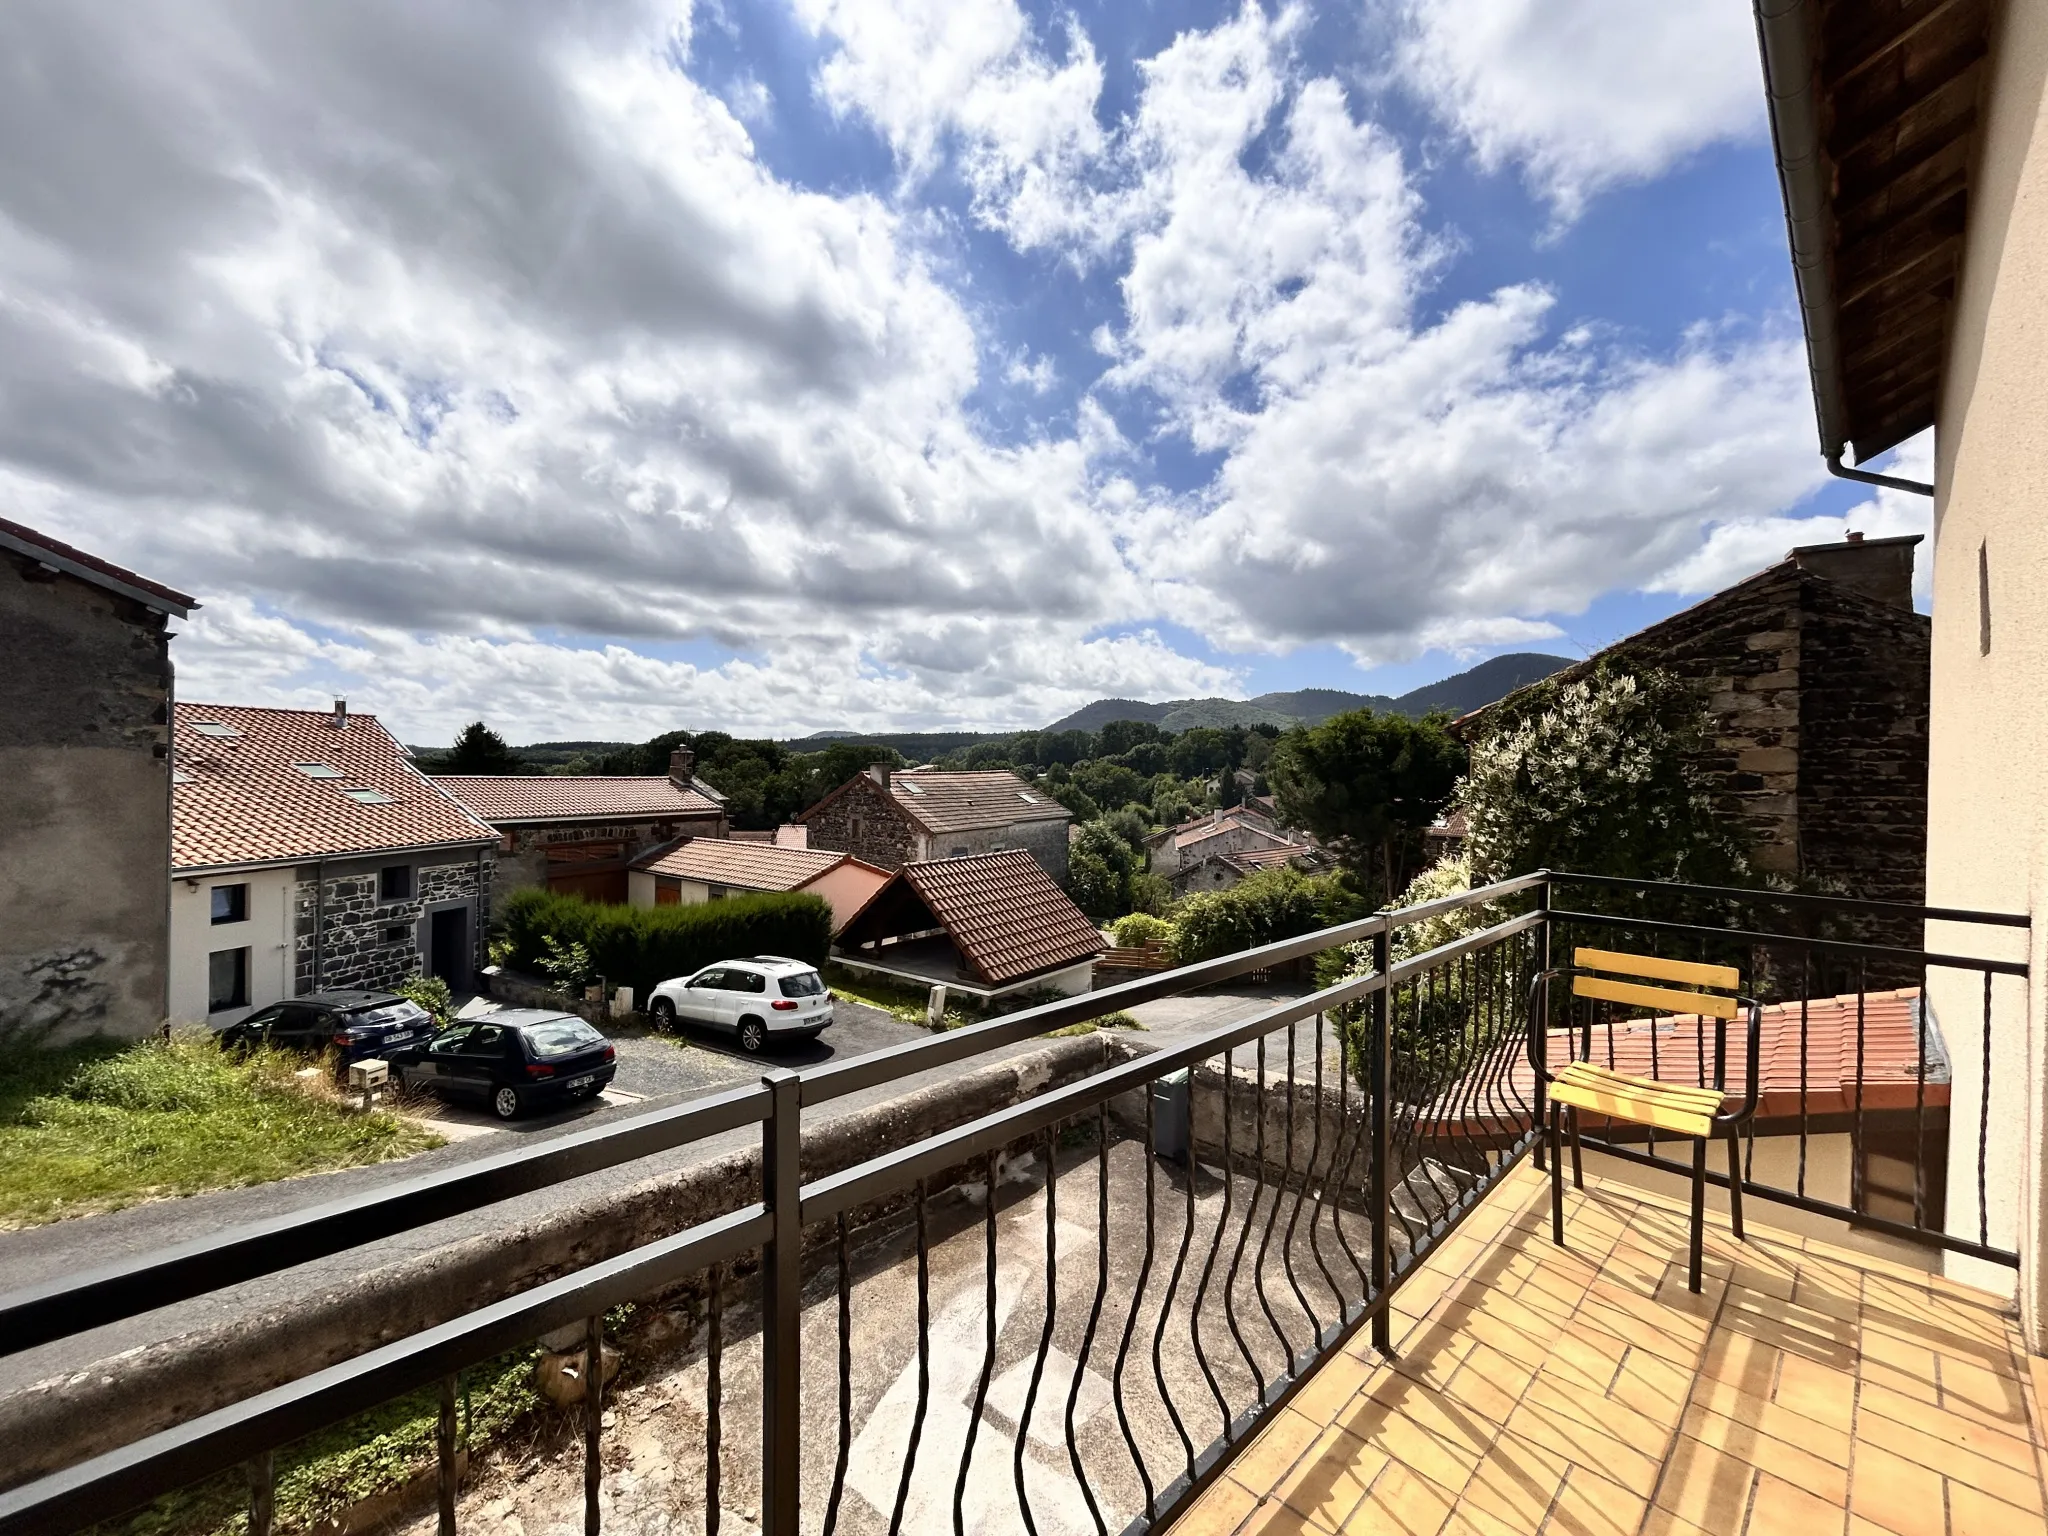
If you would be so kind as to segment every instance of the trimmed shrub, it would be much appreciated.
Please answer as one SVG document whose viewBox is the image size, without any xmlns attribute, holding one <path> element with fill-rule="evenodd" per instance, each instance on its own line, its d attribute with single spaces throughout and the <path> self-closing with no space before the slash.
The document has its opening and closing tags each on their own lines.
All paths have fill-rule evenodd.
<svg viewBox="0 0 2048 1536">
<path fill-rule="evenodd" d="M 1171 943 L 1175 933 L 1174 924 L 1144 912 L 1133 912 L 1116 920 L 1111 926 L 1111 934 L 1118 948 L 1135 948 L 1151 942 Z"/>
<path fill-rule="evenodd" d="M 1370 908 L 1338 874 L 1310 876 L 1286 867 L 1260 871 L 1227 890 L 1195 894 L 1181 903 L 1176 913 L 1176 959 L 1184 965 L 1312 932 L 1368 914 Z"/>
<path fill-rule="evenodd" d="M 771 953 L 817 965 L 824 964 L 831 937 L 831 908 L 818 896 L 798 893 L 759 893 L 695 905 L 640 907 L 592 902 L 579 896 L 529 889 L 515 892 L 502 904 L 501 921 L 515 968 L 540 971 L 551 954 L 573 945 L 586 951 L 592 970 L 613 985 L 630 985 L 641 999 L 658 983 L 721 961 Z"/>
</svg>

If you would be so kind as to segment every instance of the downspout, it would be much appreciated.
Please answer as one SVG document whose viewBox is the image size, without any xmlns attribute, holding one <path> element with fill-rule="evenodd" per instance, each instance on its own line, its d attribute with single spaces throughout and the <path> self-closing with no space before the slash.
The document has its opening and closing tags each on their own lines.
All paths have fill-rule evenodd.
<svg viewBox="0 0 2048 1536">
<path fill-rule="evenodd" d="M 326 860 L 324 856 L 316 861 L 315 930 L 314 934 L 312 991 L 316 993 L 322 990 L 324 969 L 324 905 Z"/>
<path fill-rule="evenodd" d="M 1833 235 L 1829 206 L 1832 172 L 1822 145 L 1815 42 L 1817 24 L 1811 0 L 1754 0 L 1771 130 L 1779 170 L 1823 457 L 1832 476 L 1932 497 L 1934 485 L 1848 467 L 1843 461 L 1849 445 L 1830 263 Z"/>
</svg>

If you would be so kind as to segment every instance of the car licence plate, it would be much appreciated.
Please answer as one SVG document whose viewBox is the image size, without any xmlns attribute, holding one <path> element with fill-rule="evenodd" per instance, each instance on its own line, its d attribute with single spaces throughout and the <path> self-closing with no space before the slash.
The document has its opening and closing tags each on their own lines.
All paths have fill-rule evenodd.
<svg viewBox="0 0 2048 1536">
<path fill-rule="evenodd" d="M 590 1085 L 595 1081 L 595 1074 L 588 1074 L 571 1080 L 566 1084 L 570 1088 L 578 1088 Z"/>
</svg>

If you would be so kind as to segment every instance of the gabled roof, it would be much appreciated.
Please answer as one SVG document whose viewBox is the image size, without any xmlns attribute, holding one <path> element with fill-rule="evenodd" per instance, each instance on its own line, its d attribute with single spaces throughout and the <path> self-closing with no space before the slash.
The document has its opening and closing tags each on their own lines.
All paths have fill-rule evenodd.
<svg viewBox="0 0 2048 1536">
<path fill-rule="evenodd" d="M 682 839 L 651 851 L 632 864 L 634 870 L 704 883 L 762 891 L 788 891 L 798 889 L 851 857 L 844 853 L 783 847 L 759 842 L 700 837 Z"/>
<path fill-rule="evenodd" d="M 0 546 L 30 557 L 49 567 L 132 599 L 158 611 L 181 618 L 200 605 L 189 596 L 20 524 L 0 517 Z"/>
<path fill-rule="evenodd" d="M 914 823 L 930 834 L 1005 827 L 1022 822 L 1068 820 L 1072 814 L 1045 789 L 1033 786 L 1013 772 L 1003 770 L 966 772 L 917 770 L 892 773 L 889 788 L 895 802 Z M 863 773 L 844 783 L 796 818 L 804 823 L 867 775 Z"/>
<path fill-rule="evenodd" d="M 1198 850 L 1203 843 L 1229 835 L 1248 836 L 1263 840 L 1270 845 L 1290 844 L 1293 840 L 1264 826 L 1258 825 L 1255 818 L 1229 818 L 1219 823 L 1199 825 L 1191 830 L 1177 834 L 1175 841 L 1176 848 L 1182 850 Z"/>
<path fill-rule="evenodd" d="M 446 775 L 435 780 L 477 816 L 495 825 L 561 821 L 712 816 L 721 812 L 719 803 L 694 785 L 685 790 L 665 776 L 504 776 Z"/>
<path fill-rule="evenodd" d="M 999 986 L 1090 960 L 1108 947 L 1100 933 L 1027 850 L 1003 851 L 907 864 L 846 924 L 841 941 L 858 944 L 863 922 L 888 909 L 891 899 L 911 895 L 955 946 L 971 971 L 986 985 Z"/>
<path fill-rule="evenodd" d="M 173 711 L 172 869 L 181 870 L 271 863 L 420 847 L 489 845 L 497 835 L 411 764 L 403 749 L 373 715 L 349 714 L 339 729 L 328 712 L 179 703 Z"/>
<path fill-rule="evenodd" d="M 1225 852 L 1216 856 L 1219 861 L 1247 874 L 1263 869 L 1293 865 L 1304 868 L 1329 862 L 1328 857 L 1321 848 L 1308 844 L 1282 842 L 1274 846 Z"/>
</svg>

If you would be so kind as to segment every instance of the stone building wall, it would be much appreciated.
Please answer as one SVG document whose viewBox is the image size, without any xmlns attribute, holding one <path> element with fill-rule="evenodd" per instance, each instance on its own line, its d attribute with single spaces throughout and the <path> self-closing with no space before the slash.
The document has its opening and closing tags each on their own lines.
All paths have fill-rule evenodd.
<svg viewBox="0 0 2048 1536">
<path fill-rule="evenodd" d="M 383 866 L 411 860 L 358 861 L 329 866 L 323 883 L 312 866 L 302 868 L 294 893 L 295 993 L 348 988 L 386 989 L 426 969 L 427 914 L 456 900 L 470 903 L 471 970 L 484 965 L 483 946 L 491 918 L 493 853 L 464 850 L 460 855 L 434 854 L 415 857 L 412 897 L 388 901 L 380 898 L 380 873 Z M 316 918 L 324 935 L 316 967 Z"/>
<path fill-rule="evenodd" d="M 0 1040 L 12 1034 L 53 1041 L 99 1033 L 136 1038 L 160 1027 L 167 1010 L 170 846 L 168 723 L 172 676 L 164 614 L 123 595 L 45 567 L 10 550 L 0 555 L 0 779 L 0 999 Z"/>
<path fill-rule="evenodd" d="M 548 886 L 551 851 L 556 872 L 619 867 L 661 844 L 683 835 L 723 837 L 729 828 L 723 815 L 712 817 L 627 820 L 607 823 L 568 822 L 551 825 L 521 825 L 503 828 L 491 893 L 494 901 L 500 903 L 515 890 Z M 580 851 L 593 855 L 587 860 L 575 858 Z"/>
<path fill-rule="evenodd" d="M 808 846 L 813 849 L 850 853 L 861 860 L 892 872 L 923 856 L 920 833 L 891 793 L 864 772 L 833 796 L 805 813 L 803 820 L 808 829 Z"/>
<path fill-rule="evenodd" d="M 1027 850 L 1063 886 L 1068 878 L 1068 819 L 1048 819 L 933 834 L 926 833 L 888 790 L 864 772 L 834 796 L 804 814 L 810 849 L 850 853 L 863 861 L 893 872 L 909 862 L 1018 848 Z"/>
</svg>

